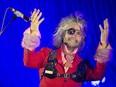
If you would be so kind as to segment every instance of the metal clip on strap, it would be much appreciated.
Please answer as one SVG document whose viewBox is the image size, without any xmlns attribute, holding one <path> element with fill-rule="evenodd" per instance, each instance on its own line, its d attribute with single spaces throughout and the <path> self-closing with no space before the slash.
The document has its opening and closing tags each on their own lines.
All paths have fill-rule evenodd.
<svg viewBox="0 0 116 87">
<path fill-rule="evenodd" d="M 57 77 L 62 77 L 67 78 L 72 78 L 70 76 L 72 75 L 70 74 L 61 74 L 57 73 Z"/>
</svg>

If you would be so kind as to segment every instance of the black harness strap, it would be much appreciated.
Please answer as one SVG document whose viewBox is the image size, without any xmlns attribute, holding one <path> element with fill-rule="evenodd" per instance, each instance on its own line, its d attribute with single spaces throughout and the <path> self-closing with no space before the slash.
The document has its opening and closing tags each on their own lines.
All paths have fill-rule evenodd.
<svg viewBox="0 0 116 87">
<path fill-rule="evenodd" d="M 58 77 L 69 78 L 70 78 L 77 82 L 81 82 L 85 81 L 86 77 L 86 62 L 84 61 L 80 62 L 78 66 L 76 71 L 75 72 L 71 74 L 66 74 L 68 73 L 62 74 L 58 73 L 57 69 L 56 68 L 56 62 L 57 62 L 56 58 L 57 54 L 56 51 L 52 50 L 50 53 L 50 55 L 48 57 L 47 66 L 46 64 L 45 69 L 42 76 L 41 75 L 42 79 L 44 75 L 45 76 L 51 79 Z"/>
<path fill-rule="evenodd" d="M 55 66 L 56 62 L 57 62 L 56 58 L 57 54 L 55 50 L 53 50 L 49 53 L 51 54 L 48 56 L 47 66 L 46 64 L 45 69 L 43 73 L 43 76 L 45 76 L 52 79 L 53 77 L 54 79 L 57 75 L 57 70 Z"/>
<path fill-rule="evenodd" d="M 66 74 L 68 73 L 63 74 L 57 73 L 57 77 L 61 77 L 68 78 L 75 78 L 77 76 L 74 74 Z"/>
<path fill-rule="evenodd" d="M 87 62 L 83 61 L 81 62 L 80 62 L 76 71 L 77 72 L 75 72 L 71 74 L 66 74 L 68 73 L 63 74 L 57 73 L 57 77 L 59 77 L 70 78 L 77 82 L 81 82 L 85 81 L 86 77 L 86 65 L 85 67 L 86 64 L 85 63 Z"/>
</svg>

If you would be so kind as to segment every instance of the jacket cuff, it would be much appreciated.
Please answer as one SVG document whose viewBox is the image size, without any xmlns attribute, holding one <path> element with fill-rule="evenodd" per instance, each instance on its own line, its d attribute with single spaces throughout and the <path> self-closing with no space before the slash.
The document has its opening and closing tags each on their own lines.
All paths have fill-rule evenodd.
<svg viewBox="0 0 116 87">
<path fill-rule="evenodd" d="M 40 44 L 40 36 L 41 38 L 40 33 L 38 33 L 35 35 L 31 35 L 29 31 L 29 29 L 27 29 L 24 33 L 23 39 L 22 40 L 22 44 L 21 44 L 23 48 L 29 49 L 31 51 L 37 48 Z"/>
<path fill-rule="evenodd" d="M 110 59 L 112 54 L 112 50 L 110 49 L 98 49 L 94 57 L 95 60 L 101 63 L 106 62 L 108 62 Z"/>
</svg>

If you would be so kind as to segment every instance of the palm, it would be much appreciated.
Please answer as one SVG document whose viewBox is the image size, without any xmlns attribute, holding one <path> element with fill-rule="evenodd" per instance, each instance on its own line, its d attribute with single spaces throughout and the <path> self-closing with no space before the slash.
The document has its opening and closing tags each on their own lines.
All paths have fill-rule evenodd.
<svg viewBox="0 0 116 87">
<path fill-rule="evenodd" d="M 45 18 L 40 19 L 41 15 L 42 17 L 42 12 L 39 11 L 41 10 L 38 10 L 34 9 L 34 11 L 31 16 L 31 29 L 33 32 L 37 32 L 38 29 L 40 24 L 41 24 L 44 19 Z"/>
</svg>

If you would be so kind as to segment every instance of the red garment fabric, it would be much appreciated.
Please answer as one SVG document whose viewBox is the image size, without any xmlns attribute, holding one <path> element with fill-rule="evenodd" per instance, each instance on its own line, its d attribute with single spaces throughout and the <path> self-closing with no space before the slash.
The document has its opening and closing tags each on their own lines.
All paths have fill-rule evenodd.
<svg viewBox="0 0 116 87">
<path fill-rule="evenodd" d="M 39 69 L 39 75 L 41 76 L 42 73 L 47 62 L 48 56 L 51 51 L 51 49 L 49 48 L 43 47 L 45 48 L 43 48 L 37 52 L 35 50 L 33 51 L 28 50 L 24 48 L 24 65 L 28 67 L 35 68 Z M 40 82 L 40 87 L 80 87 L 82 86 L 82 82 L 76 82 L 74 81 L 70 78 L 57 77 L 53 79 L 48 78 L 44 76 Z M 96 62 L 96 67 L 93 69 L 92 69 L 88 67 L 85 68 L 87 68 L 86 71 L 87 69 L 86 73 L 87 71 L 86 81 L 91 80 L 98 80 L 103 78 L 106 67 L 106 63 L 102 63 Z M 61 55 L 62 49 L 60 48 L 56 50 L 57 54 L 56 60 L 57 58 L 58 63 L 56 63 L 56 67 L 58 71 L 60 74 L 64 74 L 65 72 L 63 66 L 62 57 Z M 77 65 L 82 61 L 82 57 L 81 59 L 78 55 L 75 55 L 74 60 L 72 64 L 72 68 L 69 68 L 67 72 L 65 73 L 70 74 L 76 71 L 77 67 Z"/>
</svg>

